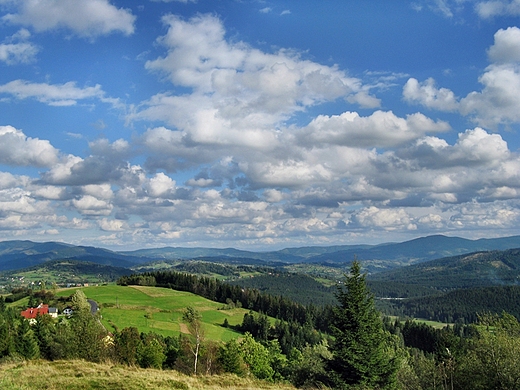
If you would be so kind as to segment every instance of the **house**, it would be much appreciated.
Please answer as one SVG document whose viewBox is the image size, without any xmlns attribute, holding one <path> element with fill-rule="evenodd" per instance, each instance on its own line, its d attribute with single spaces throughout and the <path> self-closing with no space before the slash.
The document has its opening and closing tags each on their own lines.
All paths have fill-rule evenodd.
<svg viewBox="0 0 520 390">
<path fill-rule="evenodd" d="M 58 312 L 57 308 L 49 307 L 50 306 L 45 304 L 41 304 L 37 306 L 39 307 L 33 308 L 29 308 L 21 312 L 21 315 L 25 318 L 29 320 L 35 320 L 38 315 L 42 315 L 47 314 L 54 318 L 57 318 Z"/>
<path fill-rule="evenodd" d="M 29 308 L 24 311 L 21 312 L 21 314 L 24 318 L 29 319 L 34 319 L 39 315 L 41 315 L 48 314 L 49 310 L 49 306 L 47 305 L 41 304 L 36 308 Z"/>
</svg>

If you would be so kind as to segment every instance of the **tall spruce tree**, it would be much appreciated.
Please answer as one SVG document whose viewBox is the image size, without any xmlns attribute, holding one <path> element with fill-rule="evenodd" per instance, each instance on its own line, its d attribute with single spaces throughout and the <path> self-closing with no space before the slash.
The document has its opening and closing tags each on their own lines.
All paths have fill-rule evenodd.
<svg viewBox="0 0 520 390">
<path fill-rule="evenodd" d="M 359 385 L 379 389 L 391 389 L 395 387 L 397 364 L 389 344 L 389 335 L 384 331 L 380 314 L 375 308 L 374 299 L 366 284 L 366 275 L 361 273 L 361 267 L 359 261 L 354 261 L 350 270 L 350 275 L 346 275 L 344 286 L 339 286 L 336 295 L 339 305 L 333 308 L 333 315 L 331 323 L 331 331 L 334 337 L 330 350 L 334 354 L 330 364 L 330 372 L 333 388 L 345 388 L 352 385 Z"/>
</svg>

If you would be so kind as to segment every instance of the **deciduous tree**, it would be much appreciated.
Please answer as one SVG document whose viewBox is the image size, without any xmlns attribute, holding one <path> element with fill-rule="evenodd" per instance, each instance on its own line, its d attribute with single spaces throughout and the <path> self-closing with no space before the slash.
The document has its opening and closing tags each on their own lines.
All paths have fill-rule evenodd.
<svg viewBox="0 0 520 390">
<path fill-rule="evenodd" d="M 192 336 L 193 342 L 190 346 L 190 349 L 194 357 L 194 373 L 196 376 L 197 372 L 198 360 L 201 346 L 204 340 L 204 332 L 201 321 L 202 317 L 198 311 L 192 307 L 187 307 L 183 315 L 182 320 L 186 323 L 191 336 Z"/>
</svg>

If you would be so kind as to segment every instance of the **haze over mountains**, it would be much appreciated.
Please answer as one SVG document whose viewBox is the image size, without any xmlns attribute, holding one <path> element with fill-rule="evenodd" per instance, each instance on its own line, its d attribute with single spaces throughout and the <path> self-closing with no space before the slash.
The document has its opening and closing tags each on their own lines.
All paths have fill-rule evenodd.
<svg viewBox="0 0 520 390">
<path fill-rule="evenodd" d="M 269 252 L 253 252 L 234 249 L 165 247 L 166 248 L 143 249 L 135 251 L 117 252 L 95 247 L 77 246 L 55 242 L 9 241 L 0 242 L 0 271 L 21 269 L 54 260 L 72 260 L 85 261 L 118 267 L 130 268 L 137 265 L 159 260 L 172 259 L 203 259 L 224 262 L 249 262 L 268 265 L 299 263 L 325 263 L 331 265 L 338 265 L 351 262 L 355 258 L 359 259 L 367 271 L 371 273 L 398 268 L 402 266 L 425 262 L 430 260 L 482 251 L 505 250 L 520 247 L 520 236 L 475 240 L 435 235 L 398 243 L 389 243 L 374 245 L 315 246 L 292 248 Z"/>
</svg>

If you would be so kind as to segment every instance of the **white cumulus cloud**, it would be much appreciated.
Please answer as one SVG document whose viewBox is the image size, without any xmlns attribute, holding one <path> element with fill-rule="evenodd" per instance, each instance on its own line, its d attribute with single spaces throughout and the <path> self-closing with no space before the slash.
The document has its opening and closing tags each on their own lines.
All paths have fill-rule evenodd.
<svg viewBox="0 0 520 390">
<path fill-rule="evenodd" d="M 65 29 L 71 31 L 78 36 L 91 38 L 115 32 L 119 32 L 128 35 L 134 33 L 134 23 L 136 18 L 129 10 L 115 7 L 107 0 L 90 0 L 86 1 L 66 0 L 26 0 L 22 1 L 3 1 L 15 11 L 2 17 L 2 21 L 31 27 L 38 32 L 59 29 Z"/>
<path fill-rule="evenodd" d="M 0 163 L 15 166 L 26 166 L 49 167 L 58 162 L 59 155 L 59 151 L 52 146 L 49 141 L 36 138 L 27 137 L 22 131 L 10 126 L 0 126 Z"/>
</svg>

